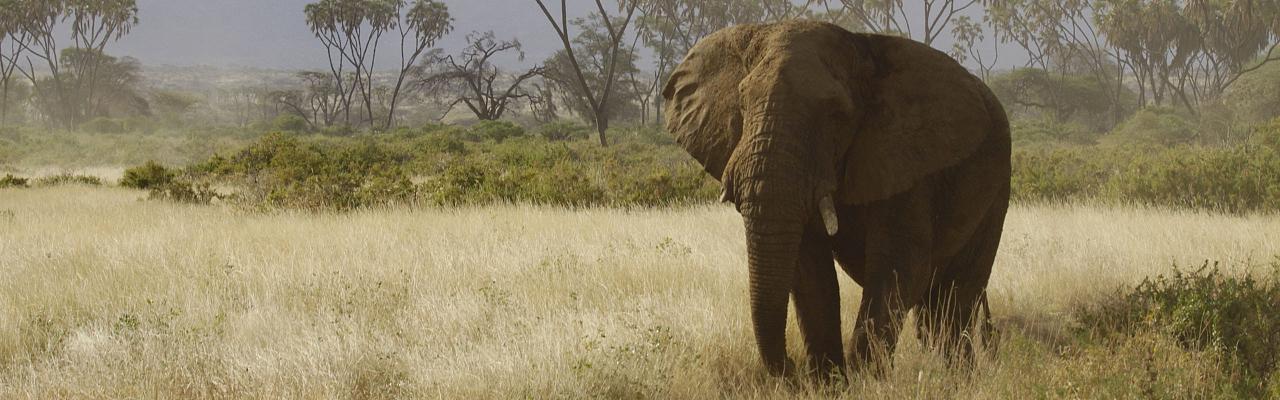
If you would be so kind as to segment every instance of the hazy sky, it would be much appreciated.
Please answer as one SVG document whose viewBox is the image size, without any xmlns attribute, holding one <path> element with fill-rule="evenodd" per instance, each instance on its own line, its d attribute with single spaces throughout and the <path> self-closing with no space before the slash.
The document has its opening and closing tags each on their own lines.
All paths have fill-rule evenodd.
<svg viewBox="0 0 1280 400">
<path fill-rule="evenodd" d="M 108 47 L 109 54 L 134 56 L 147 65 L 175 65 L 248 66 L 275 69 L 324 69 L 328 65 L 323 48 L 306 27 L 303 6 L 315 0 L 138 0 L 140 22 L 129 35 Z M 540 62 L 561 46 L 554 32 L 533 0 L 445 0 L 455 20 L 455 30 L 436 45 L 453 53 L 465 44 L 465 36 L 468 32 L 493 30 L 500 39 L 520 38 L 527 55 L 524 65 Z M 569 0 L 571 16 L 582 16 L 595 8 L 591 0 Z M 1018 57 L 1011 46 L 1005 46 L 1009 51 L 1002 50 L 1001 65 L 1012 65 Z M 949 35 L 945 35 L 934 45 L 944 50 L 951 48 Z M 390 68 L 394 60 L 387 58 L 380 61 L 379 68 Z M 508 59 L 498 61 L 511 67 L 515 60 Z M 913 14 L 921 11 L 908 9 Z"/>
<path fill-rule="evenodd" d="M 140 22 L 130 34 L 107 47 L 110 54 L 133 56 L 150 65 L 178 65 L 248 66 L 283 69 L 320 68 L 327 66 L 324 50 L 307 28 L 302 11 L 305 5 L 315 0 L 138 0 Z M 530 62 L 540 61 L 560 46 L 550 27 L 533 0 L 445 0 L 455 20 L 455 30 L 437 45 L 446 49 L 458 49 L 465 43 L 464 38 L 467 32 L 493 30 L 499 38 L 521 38 Z M 585 5 L 593 3 L 578 1 Z"/>
</svg>

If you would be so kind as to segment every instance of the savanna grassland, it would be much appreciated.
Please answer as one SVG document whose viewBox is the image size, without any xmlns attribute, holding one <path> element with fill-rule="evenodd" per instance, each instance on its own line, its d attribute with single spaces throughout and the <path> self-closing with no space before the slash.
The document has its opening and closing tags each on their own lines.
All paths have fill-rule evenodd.
<svg viewBox="0 0 1280 400">
<path fill-rule="evenodd" d="M 1020 204 L 1012 207 L 991 285 L 991 306 L 1002 337 L 998 351 L 980 358 L 971 376 L 949 370 L 944 360 L 918 343 L 910 327 L 903 335 L 892 371 L 882 378 L 856 377 L 847 384 L 826 386 L 764 377 L 749 329 L 743 236 L 740 219 L 730 206 L 713 205 L 644 209 L 523 206 L 375 207 L 346 212 L 251 211 L 226 205 L 204 206 L 145 200 L 147 192 L 120 188 L 65 185 L 0 191 L 0 398 L 580 398 L 812 398 L 833 396 L 855 398 L 1190 398 L 1238 396 L 1229 359 L 1213 347 L 1188 346 L 1159 325 L 1118 336 L 1088 328 L 1088 309 L 1113 302 L 1146 277 L 1172 274 L 1176 265 L 1193 272 L 1207 260 L 1218 261 L 1224 274 L 1268 276 L 1280 251 L 1280 216 L 1238 216 L 1157 208 Z M 841 277 L 845 326 L 850 326 L 860 289 Z M 803 355 L 793 317 L 789 333 L 792 358 Z M 1277 378 L 1248 394 L 1277 395 Z"/>
</svg>

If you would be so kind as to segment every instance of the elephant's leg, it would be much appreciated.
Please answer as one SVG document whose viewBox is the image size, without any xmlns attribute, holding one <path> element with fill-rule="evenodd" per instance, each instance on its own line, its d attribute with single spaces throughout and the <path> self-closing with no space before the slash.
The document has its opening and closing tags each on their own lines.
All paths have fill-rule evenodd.
<svg viewBox="0 0 1280 400">
<path fill-rule="evenodd" d="M 973 363 L 973 344 L 975 329 L 984 335 L 983 343 L 992 346 L 994 328 L 985 316 L 980 317 L 981 308 L 986 295 L 986 289 L 1000 240 L 1005 214 L 1004 207 L 990 210 L 969 241 L 948 263 L 942 279 L 932 285 L 921 306 L 918 321 L 922 341 L 926 343 L 936 339 L 935 346 L 945 351 L 951 361 L 961 361 L 967 365 Z"/>
<path fill-rule="evenodd" d="M 877 373 L 882 372 L 892 357 L 904 318 L 911 305 L 908 301 L 914 295 L 910 289 L 899 284 L 898 279 L 877 279 L 865 288 L 851 342 L 849 359 L 853 370 L 858 371 L 870 368 Z"/>
<path fill-rule="evenodd" d="M 811 368 L 815 368 L 819 375 L 825 377 L 834 372 L 843 373 L 844 360 L 840 320 L 839 290 L 832 256 L 830 240 L 819 225 L 807 230 L 801 244 L 801 252 L 798 260 L 794 285 L 792 293 L 799 324 L 805 343 Z"/>
<path fill-rule="evenodd" d="M 926 189 L 917 189 L 885 201 L 865 214 L 869 221 L 866 239 L 866 281 L 850 349 L 850 360 L 854 369 L 861 369 L 870 365 L 881 366 L 891 359 L 906 312 L 916 306 L 928 284 L 927 279 L 931 276 L 932 208 L 928 206 Z"/>
<path fill-rule="evenodd" d="M 941 350 L 948 358 L 949 364 L 958 361 L 966 365 L 971 364 L 973 360 L 971 330 L 978 303 L 982 294 L 982 287 L 971 282 L 952 279 L 944 279 L 932 284 L 918 309 L 917 322 L 917 336 L 925 345 Z"/>
</svg>

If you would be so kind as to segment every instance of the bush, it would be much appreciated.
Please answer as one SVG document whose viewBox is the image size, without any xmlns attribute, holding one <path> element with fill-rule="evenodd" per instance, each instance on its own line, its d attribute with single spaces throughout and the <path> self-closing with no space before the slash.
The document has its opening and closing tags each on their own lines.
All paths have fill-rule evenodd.
<svg viewBox="0 0 1280 400">
<path fill-rule="evenodd" d="M 79 126 L 80 130 L 93 133 L 108 134 L 118 134 L 126 132 L 126 128 L 123 122 L 105 117 L 99 117 L 83 123 Z"/>
<path fill-rule="evenodd" d="M 524 128 L 509 121 L 481 121 L 469 129 L 469 136 L 475 140 L 491 140 L 499 142 L 512 138 L 523 136 L 525 132 Z"/>
<path fill-rule="evenodd" d="M 1280 154 L 1280 118 L 1275 118 L 1266 123 L 1254 127 L 1250 135 L 1250 144 L 1267 148 Z"/>
<path fill-rule="evenodd" d="M 145 190 L 170 184 L 174 179 L 175 173 L 160 165 L 153 161 L 149 161 L 143 165 L 127 169 L 119 183 L 123 187 L 141 189 Z"/>
<path fill-rule="evenodd" d="M 1098 138 L 1097 134 L 1078 124 L 1057 122 L 1047 118 L 1028 118 L 1013 121 L 1011 125 L 1011 138 L 1016 147 L 1040 144 L 1055 144 L 1059 143 L 1074 144 L 1094 144 Z"/>
<path fill-rule="evenodd" d="M 80 175 L 75 175 L 68 173 L 63 173 L 37 179 L 34 183 L 38 186 L 53 186 L 73 184 L 97 186 L 101 185 L 101 179 L 97 177 Z"/>
<path fill-rule="evenodd" d="M 5 188 L 23 188 L 28 187 L 29 179 L 14 176 L 11 174 L 6 174 L 4 177 L 0 178 L 0 189 Z"/>
<path fill-rule="evenodd" d="M 198 184 L 185 181 L 172 181 L 165 184 L 153 186 L 149 190 L 149 198 L 155 200 L 159 200 L 193 204 L 210 204 L 212 200 L 222 198 L 217 192 L 212 189 L 209 184 L 205 183 Z"/>
<path fill-rule="evenodd" d="M 1107 140 L 1122 144 L 1152 144 L 1166 146 L 1193 143 L 1197 138 L 1197 133 L 1194 124 L 1172 109 L 1155 107 L 1142 109 L 1114 129 L 1108 136 Z"/>
<path fill-rule="evenodd" d="M 415 191 L 403 167 L 408 157 L 368 138 L 355 142 L 343 141 L 336 145 L 324 145 L 314 142 L 304 142 L 297 137 L 286 133 L 273 133 L 264 136 L 258 141 L 229 158 L 216 156 L 191 168 L 192 173 L 213 175 L 230 181 L 243 189 L 240 199 L 252 205 L 271 208 L 330 209 L 342 210 L 408 200 Z"/>
<path fill-rule="evenodd" d="M 556 121 L 538 127 L 536 131 L 537 135 L 549 141 L 568 141 L 583 140 L 588 138 L 590 134 L 590 130 L 585 126 L 573 122 L 565 121 Z"/>
<path fill-rule="evenodd" d="M 1199 350 L 1213 350 L 1221 353 L 1233 366 L 1235 390 L 1244 397 L 1259 398 L 1267 389 L 1269 379 L 1275 378 L 1280 356 L 1280 314 L 1275 311 L 1280 308 L 1280 264 L 1273 264 L 1269 275 L 1257 276 L 1247 273 L 1242 276 L 1226 276 L 1207 262 L 1195 271 L 1183 271 L 1176 267 L 1172 275 L 1147 279 L 1132 290 L 1106 303 L 1078 310 L 1077 314 L 1084 326 L 1093 333 L 1105 336 L 1131 336 L 1145 330 L 1163 333 L 1177 340 L 1182 347 Z"/>
<path fill-rule="evenodd" d="M 310 129 L 310 126 L 306 119 L 300 116 L 293 114 L 282 114 L 274 119 L 271 125 L 273 129 L 277 131 L 297 133 L 306 132 Z"/>
<path fill-rule="evenodd" d="M 1211 210 L 1230 213 L 1269 212 L 1280 210 L 1280 153 L 1263 146 L 1241 146 L 1226 148 L 1183 146 L 1172 148 L 1134 146 L 1130 147 L 1096 147 L 1021 149 L 1013 153 L 1012 197 L 1025 201 L 1059 201 L 1080 199 Z"/>
</svg>

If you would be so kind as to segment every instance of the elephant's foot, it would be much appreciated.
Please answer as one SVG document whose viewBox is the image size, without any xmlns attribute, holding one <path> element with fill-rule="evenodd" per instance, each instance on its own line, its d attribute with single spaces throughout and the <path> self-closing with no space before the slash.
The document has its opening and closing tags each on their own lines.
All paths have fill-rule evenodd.
<svg viewBox="0 0 1280 400">
<path fill-rule="evenodd" d="M 892 363 L 892 359 L 896 343 L 896 330 L 891 327 L 875 327 L 875 321 L 871 320 L 856 329 L 852 340 L 849 357 L 850 370 L 857 374 L 871 374 L 877 377 L 883 377 Z"/>
<path fill-rule="evenodd" d="M 769 374 L 770 375 L 776 377 L 792 377 L 797 375 L 798 368 L 795 363 L 789 358 L 784 358 L 778 362 L 766 362 L 766 368 Z"/>
</svg>

